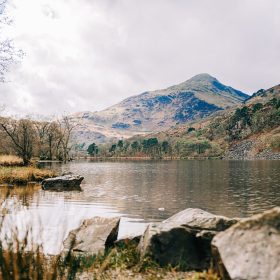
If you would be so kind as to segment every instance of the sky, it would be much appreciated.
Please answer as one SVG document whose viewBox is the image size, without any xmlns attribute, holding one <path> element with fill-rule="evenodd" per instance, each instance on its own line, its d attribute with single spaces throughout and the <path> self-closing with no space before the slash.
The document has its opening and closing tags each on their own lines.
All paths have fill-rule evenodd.
<svg viewBox="0 0 280 280">
<path fill-rule="evenodd" d="M 13 20 L 12 24 L 1 30 L 1 36 L 12 38 L 16 47 L 22 49 L 25 54 L 21 62 L 14 65 L 6 76 L 6 82 L 0 84 L 0 105 L 4 105 L 9 112 L 16 114 L 57 114 L 101 110 L 117 103 L 127 97 L 149 90 L 161 89 L 184 81 L 199 73 L 209 73 L 223 83 L 250 94 L 261 88 L 268 88 L 280 83 L 280 0 L 144 0 L 138 1 L 120 0 L 9 0 L 6 14 Z"/>
</svg>

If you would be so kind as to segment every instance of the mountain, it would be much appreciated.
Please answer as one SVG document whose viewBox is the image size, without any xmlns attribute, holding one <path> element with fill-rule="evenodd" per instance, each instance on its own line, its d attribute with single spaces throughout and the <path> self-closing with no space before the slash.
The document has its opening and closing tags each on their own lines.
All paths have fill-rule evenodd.
<svg viewBox="0 0 280 280">
<path fill-rule="evenodd" d="M 230 108 L 226 110 L 219 111 L 206 118 L 173 127 L 167 130 L 159 132 L 155 132 L 141 137 L 135 136 L 125 142 L 132 143 L 136 141 L 139 143 L 138 156 L 150 156 L 150 150 L 142 148 L 144 140 L 157 139 L 159 147 L 156 151 L 159 153 L 158 157 L 167 156 L 171 156 L 180 158 L 197 157 L 224 157 L 230 159 L 275 159 L 280 160 L 280 84 L 266 90 L 261 90 L 256 93 L 244 103 Z M 124 156 L 130 156 L 133 151 L 130 147 Z"/>
<path fill-rule="evenodd" d="M 247 104 L 258 103 L 258 102 L 263 103 L 273 98 L 279 98 L 280 96 L 280 85 L 277 85 L 273 87 L 266 90 L 262 89 L 259 90 L 247 99 L 246 102 Z"/>
<path fill-rule="evenodd" d="M 214 112 L 219 111 L 244 102 L 249 96 L 242 92 L 222 84 L 215 78 L 207 74 L 199 74 L 184 82 L 164 89 L 152 91 L 148 91 L 138 95 L 130 97 L 117 104 L 99 112 L 84 112 L 78 113 L 71 117 L 81 124 L 75 135 L 76 141 L 81 143 L 81 141 L 102 143 L 110 139 L 131 137 L 136 134 L 140 134 L 168 129 L 169 127 L 209 116 Z"/>
</svg>

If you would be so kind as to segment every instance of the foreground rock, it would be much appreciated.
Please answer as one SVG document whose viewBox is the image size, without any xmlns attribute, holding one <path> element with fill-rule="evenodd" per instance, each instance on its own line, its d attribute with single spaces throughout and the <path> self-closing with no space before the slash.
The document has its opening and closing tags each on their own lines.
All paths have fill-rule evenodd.
<svg viewBox="0 0 280 280">
<path fill-rule="evenodd" d="M 237 222 L 237 219 L 231 219 L 221 216 L 217 216 L 199 209 L 194 209 L 190 208 L 176 214 L 170 218 L 159 224 L 150 224 L 146 230 L 140 241 L 139 248 L 141 256 L 149 255 L 162 266 L 170 264 L 173 266 L 179 266 L 185 270 L 202 270 L 208 268 L 211 260 L 211 239 L 219 232 L 225 230 Z"/>
<path fill-rule="evenodd" d="M 112 247 L 117 239 L 118 233 L 119 228 L 120 218 L 111 218 L 95 217 L 91 219 L 84 220 L 80 227 L 70 232 L 63 244 L 64 246 L 64 251 L 78 253 L 93 254 L 104 253 L 108 248 Z"/>
<path fill-rule="evenodd" d="M 70 174 L 69 175 L 65 175 L 57 177 L 51 178 L 46 179 L 42 181 L 42 189 L 45 190 L 63 191 L 74 190 L 81 190 L 80 185 L 84 177 L 78 175 L 74 175 Z"/>
<path fill-rule="evenodd" d="M 222 279 L 241 280 L 280 280 L 280 206 L 271 210 L 241 221 L 229 229 L 217 235 L 213 240 L 212 247 L 216 268 L 222 277 Z"/>
</svg>

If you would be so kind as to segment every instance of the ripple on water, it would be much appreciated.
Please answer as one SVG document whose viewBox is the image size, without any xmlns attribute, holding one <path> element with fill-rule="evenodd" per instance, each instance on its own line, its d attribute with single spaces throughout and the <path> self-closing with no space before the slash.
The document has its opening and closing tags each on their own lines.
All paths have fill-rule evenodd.
<svg viewBox="0 0 280 280">
<path fill-rule="evenodd" d="M 280 184 L 279 180 L 280 166 L 280 161 L 178 161 L 92 162 L 79 161 L 70 163 L 66 165 L 58 165 L 52 166 L 59 172 L 71 172 L 80 174 L 85 177 L 82 187 L 83 192 L 46 192 L 38 189 L 31 195 L 24 197 L 14 197 L 10 207 L 15 204 L 15 198 L 21 206 L 17 211 L 11 211 L 13 215 L 21 218 L 23 222 L 33 223 L 34 229 L 39 220 L 43 234 L 42 238 L 47 245 L 48 250 L 54 250 L 54 244 L 60 244 L 68 231 L 78 226 L 83 219 L 95 216 L 104 216 L 108 217 L 117 216 L 122 217 L 120 231 L 120 237 L 134 233 L 141 233 L 148 222 L 164 220 L 177 212 L 190 207 L 200 208 L 218 214 L 234 217 L 242 217 L 254 214 L 280 204 Z M 164 208 L 164 212 L 157 210 Z"/>
</svg>

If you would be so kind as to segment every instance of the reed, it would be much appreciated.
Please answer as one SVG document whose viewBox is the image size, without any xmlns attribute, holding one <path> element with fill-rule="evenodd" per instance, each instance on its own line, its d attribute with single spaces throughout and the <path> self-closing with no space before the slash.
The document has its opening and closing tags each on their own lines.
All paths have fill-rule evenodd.
<svg viewBox="0 0 280 280">
<path fill-rule="evenodd" d="M 77 260 L 74 258 L 60 254 L 56 256 L 48 255 L 44 254 L 43 246 L 37 244 L 33 237 L 34 233 L 31 227 L 24 230 L 23 234 L 15 224 L 9 223 L 10 220 L 8 212 L 3 211 L 5 208 L 7 203 L 13 196 L 13 190 L 7 189 L 6 192 L 1 191 L 0 208 L 0 269 L 0 280 L 55 280 L 74 279 L 77 271 Z"/>
<path fill-rule="evenodd" d="M 0 155 L 0 166 L 22 166 L 23 164 L 23 163 L 22 159 L 14 155 Z"/>
<path fill-rule="evenodd" d="M 102 254 L 94 255 L 72 254 L 72 247 L 68 251 L 55 256 L 45 255 L 42 246 L 36 244 L 32 238 L 32 228 L 27 229 L 23 237 L 19 239 L 20 233 L 16 225 L 11 224 L 8 231 L 13 233 L 9 235 L 6 233 L 8 223 L 5 223 L 5 219 L 9 219 L 9 214 L 4 213 L 6 202 L 14 195 L 12 190 L 8 188 L 5 195 L 1 196 L 0 203 L 0 280 L 56 280 L 93 279 L 175 279 L 196 280 L 219 280 L 218 276 L 211 271 L 199 273 L 197 272 L 181 272 L 179 267 L 160 267 L 154 260 L 149 257 L 141 258 L 136 243 L 132 244 L 128 243 L 121 246 L 116 246 L 108 250 Z M 32 192 L 32 185 L 30 187 Z"/>
<path fill-rule="evenodd" d="M 33 167 L 0 167 L 0 184 L 9 184 L 24 185 L 28 183 L 29 182 L 39 182 L 47 178 L 53 177 L 56 175 L 54 171 L 46 169 L 41 169 Z"/>
<path fill-rule="evenodd" d="M 0 243 L 0 279 L 23 280 L 53 280 L 57 279 L 61 280 L 88 279 L 157 279 L 165 279 L 206 280 L 221 280 L 213 271 L 201 272 L 179 272 L 176 268 L 168 267 L 161 267 L 150 258 L 141 259 L 137 250 L 136 246 L 127 246 L 120 248 L 113 248 L 105 253 L 94 256 L 63 254 L 56 256 L 47 256 L 42 253 L 39 246 L 31 251 L 26 251 L 28 238 L 26 237 L 22 242 L 16 241 L 4 250 Z"/>
</svg>

